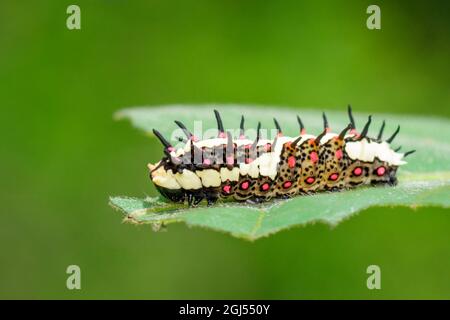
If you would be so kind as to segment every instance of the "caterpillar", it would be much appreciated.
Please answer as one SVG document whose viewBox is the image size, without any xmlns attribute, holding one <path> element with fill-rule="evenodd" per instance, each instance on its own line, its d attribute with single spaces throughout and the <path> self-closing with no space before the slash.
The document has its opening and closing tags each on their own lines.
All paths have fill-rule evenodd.
<svg viewBox="0 0 450 320">
<path fill-rule="evenodd" d="M 214 110 L 218 129 L 218 138 L 200 140 L 189 131 L 182 122 L 174 121 L 187 138 L 178 138 L 186 143 L 182 148 L 176 148 L 158 131 L 153 128 L 153 133 L 161 142 L 164 148 L 164 156 L 157 164 L 147 164 L 150 171 L 150 178 L 162 196 L 174 202 L 187 203 L 191 206 L 197 206 L 204 198 L 210 206 L 220 199 L 227 199 L 257 203 L 268 201 L 274 198 L 287 198 L 324 191 L 336 191 L 366 185 L 395 185 L 397 181 L 396 175 L 398 167 L 405 164 L 404 158 L 416 150 L 400 153 L 400 148 L 392 149 L 390 145 L 399 132 L 400 125 L 387 140 L 382 139 L 386 121 L 383 121 L 377 137 L 369 137 L 368 132 L 373 116 L 369 116 L 361 132 L 357 132 L 350 104 L 348 108 L 349 124 L 339 133 L 332 133 L 325 113 L 323 113 L 323 131 L 317 136 L 307 134 L 301 118 L 297 116 L 300 134 L 295 137 L 284 136 L 279 122 L 274 118 L 277 135 L 273 140 L 262 139 L 260 133 L 262 123 L 258 123 L 255 140 L 249 140 L 245 135 L 243 115 L 240 122 L 239 137 L 234 138 L 229 131 L 225 131 L 219 111 Z"/>
</svg>

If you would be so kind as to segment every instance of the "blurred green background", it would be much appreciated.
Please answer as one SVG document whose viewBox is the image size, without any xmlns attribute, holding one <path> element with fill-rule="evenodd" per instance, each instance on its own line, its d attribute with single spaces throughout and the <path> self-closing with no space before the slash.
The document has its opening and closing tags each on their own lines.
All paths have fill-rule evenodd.
<svg viewBox="0 0 450 320">
<path fill-rule="evenodd" d="M 179 103 L 245 103 L 299 107 L 303 106 L 343 110 L 348 102 L 358 111 L 405 113 L 450 117 L 449 76 L 449 1 L 375 1 L 381 8 L 382 30 L 366 29 L 366 8 L 373 1 L 259 1 L 255 0 L 129 1 L 112 0 L 42 1 L 25 2 L 8 0 L 0 3 L 0 90 L 2 117 L 1 148 L 0 298 L 370 298 L 450 298 L 450 216 L 447 208 L 376 208 L 365 211 L 334 228 L 321 224 L 292 229 L 252 243 L 209 230 L 191 229 L 183 225 L 169 225 L 168 232 L 154 233 L 150 227 L 122 224 L 120 214 L 108 207 L 108 195 L 157 195 L 147 176 L 146 164 L 163 155 L 158 142 L 133 128 L 126 122 L 114 122 L 111 115 L 122 107 Z M 80 265 L 82 272 L 82 291 L 66 290 L 66 267 L 71 264 Z M 366 287 L 366 267 L 371 264 L 380 265 L 382 272 L 382 290 L 369 291 Z M 66 27 L 66 7 L 74 3 L 81 7 L 82 30 L 69 31 Z"/>
</svg>

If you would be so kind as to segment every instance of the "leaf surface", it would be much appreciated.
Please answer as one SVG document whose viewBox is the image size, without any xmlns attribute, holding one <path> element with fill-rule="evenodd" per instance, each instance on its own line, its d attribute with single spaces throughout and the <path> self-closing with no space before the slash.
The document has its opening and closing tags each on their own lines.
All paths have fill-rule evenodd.
<svg viewBox="0 0 450 320">
<path fill-rule="evenodd" d="M 124 213 L 127 221 L 139 223 L 149 223 L 157 226 L 174 222 L 184 222 L 191 226 L 199 226 L 229 233 L 237 237 L 254 240 L 294 226 L 320 221 L 334 225 L 353 214 L 373 206 L 435 206 L 450 207 L 450 145 L 448 139 L 450 135 L 450 123 L 447 119 L 379 114 L 374 114 L 374 119 L 370 132 L 372 137 L 376 135 L 383 119 L 387 122 L 385 133 L 386 138 L 394 131 L 397 125 L 401 125 L 401 132 L 394 140 L 393 147 L 402 146 L 402 151 L 417 149 L 416 153 L 407 158 L 408 163 L 400 168 L 398 174 L 399 184 L 395 187 L 366 187 L 330 193 L 319 193 L 307 196 L 298 196 L 288 200 L 276 200 L 258 205 L 229 202 L 219 203 L 211 207 L 201 206 L 189 209 L 186 205 L 174 204 L 166 201 L 160 197 L 142 199 L 127 197 L 110 197 L 110 204 Z M 211 106 L 178 106 L 132 108 L 119 111 L 116 115 L 117 119 L 129 119 L 134 126 L 150 134 L 152 129 L 156 128 L 176 144 L 176 137 L 181 135 L 173 121 L 180 120 L 198 136 L 216 126 Z M 278 119 L 286 135 L 298 135 L 297 114 L 301 116 L 309 133 L 318 134 L 322 129 L 321 111 L 302 109 L 265 108 L 249 106 L 228 105 L 216 108 L 221 112 L 226 129 L 234 130 L 239 127 L 240 116 L 244 113 L 247 128 L 255 128 L 258 121 L 262 122 L 263 128 L 273 129 L 273 116 Z M 343 112 L 326 111 L 331 126 L 337 133 L 349 122 L 344 109 Z M 355 113 L 356 126 L 361 129 L 367 119 L 367 115 Z"/>
</svg>

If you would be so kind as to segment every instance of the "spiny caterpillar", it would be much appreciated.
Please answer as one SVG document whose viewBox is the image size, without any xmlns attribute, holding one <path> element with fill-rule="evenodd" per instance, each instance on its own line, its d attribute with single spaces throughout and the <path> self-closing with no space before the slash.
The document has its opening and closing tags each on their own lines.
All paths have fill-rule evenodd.
<svg viewBox="0 0 450 320">
<path fill-rule="evenodd" d="M 244 116 L 241 117 L 239 138 L 234 139 L 229 131 L 225 132 L 219 112 L 214 110 L 218 128 L 218 137 L 199 141 L 181 122 L 175 121 L 187 138 L 185 146 L 176 150 L 157 130 L 152 130 L 163 144 L 165 155 L 159 163 L 148 165 L 151 180 L 162 195 L 174 202 L 188 202 L 189 206 L 196 205 L 206 198 L 208 205 L 214 204 L 218 199 L 231 199 L 256 203 L 269 200 L 276 197 L 287 198 L 297 195 L 306 194 L 322 191 L 332 191 L 370 184 L 396 185 L 396 174 L 398 167 L 406 163 L 403 158 L 414 152 L 399 153 L 399 148 L 393 150 L 390 145 L 400 130 L 400 125 L 389 139 L 382 141 L 385 124 L 384 120 L 376 139 L 367 136 L 372 119 L 370 115 L 367 122 L 360 133 L 357 132 L 350 105 L 348 111 L 350 122 L 339 134 L 331 132 L 325 113 L 323 113 L 324 130 L 317 137 L 306 133 L 302 120 L 297 116 L 301 135 L 294 137 L 284 136 L 278 121 L 274 118 L 277 134 L 274 140 L 265 140 L 260 138 L 261 123 L 258 123 L 256 138 L 253 142 L 244 135 Z"/>
</svg>

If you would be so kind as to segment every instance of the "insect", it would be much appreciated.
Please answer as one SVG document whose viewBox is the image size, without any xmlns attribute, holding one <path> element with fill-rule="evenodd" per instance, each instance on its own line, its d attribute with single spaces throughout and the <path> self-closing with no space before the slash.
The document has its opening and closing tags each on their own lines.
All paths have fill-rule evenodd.
<svg viewBox="0 0 450 320">
<path fill-rule="evenodd" d="M 388 139 L 382 140 L 385 123 L 384 120 L 376 138 L 367 136 L 372 119 L 371 115 L 360 133 L 356 128 L 351 106 L 348 106 L 349 124 L 339 133 L 332 133 L 325 113 L 323 113 L 324 130 L 317 136 L 307 134 L 301 118 L 297 116 L 300 134 L 295 137 L 284 136 L 278 120 L 274 119 L 277 135 L 273 140 L 260 139 L 261 124 L 258 123 L 256 140 L 249 140 L 244 134 L 244 116 L 241 117 L 239 137 L 234 138 L 229 131 L 225 131 L 219 111 L 214 110 L 218 128 L 218 138 L 199 140 L 180 121 L 175 121 L 186 136 L 184 148 L 175 148 L 156 130 L 152 130 L 164 146 L 164 156 L 159 163 L 148 165 L 151 180 L 162 195 L 174 202 L 186 202 L 193 207 L 205 199 L 210 206 L 220 199 L 228 199 L 258 203 L 275 198 L 288 198 L 296 195 L 309 194 L 322 191 L 336 191 L 364 185 L 395 185 L 397 181 L 396 175 L 398 167 L 406 163 L 403 158 L 411 154 L 416 150 L 400 153 L 400 148 L 392 149 L 391 143 L 399 132 L 400 125 Z"/>
</svg>

